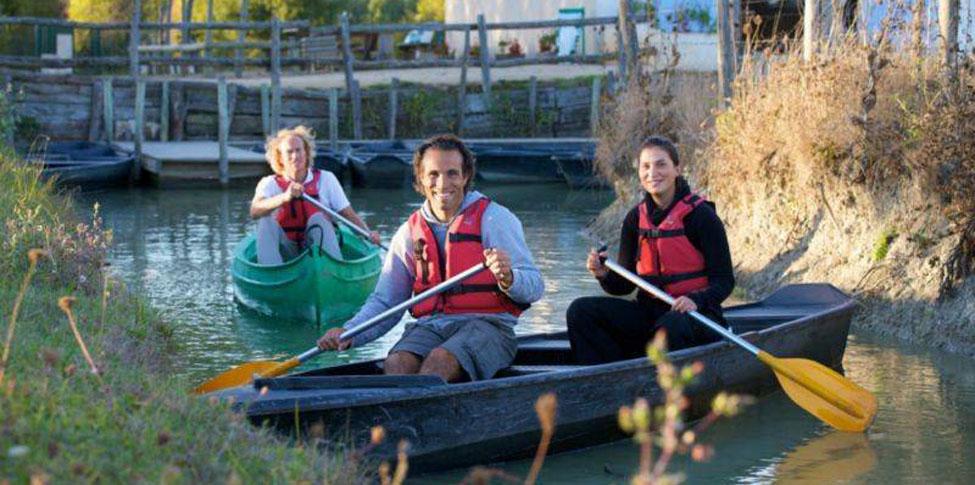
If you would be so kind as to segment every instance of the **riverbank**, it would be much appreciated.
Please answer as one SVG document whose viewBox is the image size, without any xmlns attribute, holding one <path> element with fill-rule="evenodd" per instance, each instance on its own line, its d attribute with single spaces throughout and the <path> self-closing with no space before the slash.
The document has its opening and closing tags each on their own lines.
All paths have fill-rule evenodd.
<svg viewBox="0 0 975 485">
<path fill-rule="evenodd" d="M 296 445 L 250 425 L 226 405 L 187 394 L 193 383 L 173 375 L 179 360 L 180 342 L 173 337 L 172 327 L 137 295 L 130 294 L 102 270 L 106 252 L 112 235 L 101 228 L 98 221 L 79 222 L 69 199 L 38 181 L 38 169 L 25 166 L 4 150 L 0 155 L 0 212 L 3 216 L 4 237 L 0 242 L 0 320 L 4 342 L 15 324 L 0 395 L 0 476 L 17 483 L 59 481 L 240 483 L 245 482 L 323 481 L 346 484 L 362 479 L 367 473 L 340 450 L 322 451 L 307 444 Z M 49 254 L 39 259 L 15 321 L 11 319 L 14 303 L 29 266 L 27 253 L 30 248 L 44 248 Z M 64 295 L 76 298 L 70 307 L 80 335 L 100 373 L 93 373 L 58 302 Z"/>
<path fill-rule="evenodd" d="M 693 124 L 667 123 L 669 110 L 660 108 L 647 126 L 680 140 L 688 177 L 717 204 L 718 213 L 726 225 L 739 285 L 750 300 L 788 283 L 827 281 L 855 296 L 863 306 L 854 328 L 897 337 L 920 344 L 975 357 L 975 199 L 971 196 L 975 183 L 975 126 L 970 121 L 975 115 L 975 69 L 964 62 L 955 80 L 945 77 L 935 58 L 917 58 L 886 45 L 865 47 L 851 41 L 817 63 L 805 63 L 796 53 L 746 65 L 728 108 L 713 117 L 707 130 L 695 130 Z M 616 228 L 626 208 L 631 207 L 639 193 L 631 160 L 636 147 L 628 147 L 619 134 L 634 133 L 635 122 L 623 123 L 621 129 L 603 132 L 600 167 L 615 183 L 621 201 L 603 215 L 599 227 Z M 629 149 L 629 158 L 615 154 Z"/>
</svg>

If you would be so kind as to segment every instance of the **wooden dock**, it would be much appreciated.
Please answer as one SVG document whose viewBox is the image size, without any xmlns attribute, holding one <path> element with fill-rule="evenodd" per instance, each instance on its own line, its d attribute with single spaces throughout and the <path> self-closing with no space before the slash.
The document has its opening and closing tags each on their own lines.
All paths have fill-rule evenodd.
<svg viewBox="0 0 975 485">
<path fill-rule="evenodd" d="M 142 146 L 142 159 L 137 162 L 141 165 L 143 173 L 147 174 L 151 183 L 162 187 L 183 188 L 183 187 L 220 186 L 219 161 L 220 157 L 218 141 L 185 141 L 181 142 L 145 142 Z M 230 183 L 250 183 L 272 172 L 264 157 L 264 154 L 227 145 Z M 118 149 L 130 152 L 135 151 L 133 142 L 118 142 L 114 144 Z"/>
</svg>

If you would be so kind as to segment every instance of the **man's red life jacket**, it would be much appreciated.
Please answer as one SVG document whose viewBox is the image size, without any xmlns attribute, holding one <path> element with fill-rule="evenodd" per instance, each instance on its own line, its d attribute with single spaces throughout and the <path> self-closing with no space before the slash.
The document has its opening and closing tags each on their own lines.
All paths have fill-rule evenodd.
<svg viewBox="0 0 975 485">
<path fill-rule="evenodd" d="M 319 209 L 309 202 L 302 198 L 293 200 L 281 206 L 277 214 L 276 219 L 288 238 L 300 245 L 304 240 L 307 221 Z M 303 185 L 305 193 L 312 197 L 317 198 L 319 194 L 319 184 L 321 173 L 318 169 L 311 168 L 312 179 Z M 291 181 L 277 174 L 275 181 L 282 191 L 287 191 Z"/>
<path fill-rule="evenodd" d="M 704 257 L 685 235 L 684 219 L 692 210 L 705 201 L 701 196 L 691 193 L 677 202 L 658 227 L 653 224 L 645 202 L 639 203 L 639 253 L 637 263 L 637 273 L 650 283 L 661 288 L 673 297 L 679 297 L 695 291 L 707 288 L 708 280 L 705 271 Z"/>
<path fill-rule="evenodd" d="M 413 293 L 418 294 L 482 262 L 484 258 L 481 234 L 482 217 L 490 202 L 489 198 L 481 198 L 464 209 L 452 222 L 445 238 L 445 247 L 446 262 L 441 260 L 436 237 L 419 210 L 415 211 L 408 220 L 413 247 L 416 276 L 413 285 Z M 508 313 L 518 316 L 528 305 L 517 304 L 499 289 L 497 280 L 489 270 L 483 270 L 451 289 L 411 306 L 410 313 L 416 318 L 435 312 L 450 314 L 463 313 Z"/>
</svg>

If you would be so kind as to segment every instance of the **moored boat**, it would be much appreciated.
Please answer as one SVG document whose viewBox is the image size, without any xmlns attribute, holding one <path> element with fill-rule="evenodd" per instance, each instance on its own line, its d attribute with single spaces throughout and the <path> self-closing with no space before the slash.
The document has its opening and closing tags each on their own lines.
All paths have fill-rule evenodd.
<svg viewBox="0 0 975 485">
<path fill-rule="evenodd" d="M 533 405 L 539 395 L 552 391 L 558 398 L 557 427 L 550 450 L 559 452 L 621 438 L 615 414 L 621 405 L 631 405 L 638 396 L 647 397 L 653 406 L 664 400 L 654 380 L 655 369 L 645 357 L 588 367 L 574 364 L 566 333 L 519 337 L 519 349 L 513 364 L 488 381 L 447 384 L 435 376 L 384 376 L 378 360 L 309 371 L 286 377 L 258 380 L 252 385 L 223 391 L 218 395 L 229 399 L 256 424 L 268 423 L 290 434 L 298 427 L 323 426 L 327 436 L 349 437 L 357 447 L 369 442 L 370 427 L 384 426 L 387 439 L 372 451 L 378 458 L 394 459 L 399 440 L 410 441 L 410 470 L 433 470 L 496 462 L 530 456 L 534 451 L 541 433 Z M 773 355 L 811 359 L 840 370 L 854 305 L 851 298 L 826 283 L 785 286 L 760 302 L 728 308 L 725 315 L 734 332 Z M 695 419 L 708 412 L 712 397 L 721 390 L 759 395 L 778 388 L 771 370 L 751 355 L 731 343 L 719 342 L 669 353 L 672 360 L 678 366 L 700 360 L 706 370 L 686 392 L 689 401 L 688 418 Z"/>
<path fill-rule="evenodd" d="M 114 149 L 109 144 L 79 141 L 75 142 L 50 142 L 43 152 L 31 157 L 30 162 L 42 165 L 42 176 L 46 179 L 54 178 L 59 185 L 68 185 L 81 187 L 82 189 L 99 188 L 124 185 L 128 182 L 134 161 L 133 156 Z"/>
<path fill-rule="evenodd" d="M 279 265 L 263 265 L 256 262 L 256 239 L 252 233 L 239 243 L 235 251 L 231 271 L 235 286 L 235 296 L 242 304 L 259 312 L 279 318 L 297 319 L 315 322 L 327 326 L 339 325 L 354 315 L 375 286 L 382 264 L 379 248 L 362 240 L 344 226 L 338 227 L 343 259 L 339 260 L 331 257 L 325 251 L 315 247 L 306 248 L 298 257 Z"/>
</svg>

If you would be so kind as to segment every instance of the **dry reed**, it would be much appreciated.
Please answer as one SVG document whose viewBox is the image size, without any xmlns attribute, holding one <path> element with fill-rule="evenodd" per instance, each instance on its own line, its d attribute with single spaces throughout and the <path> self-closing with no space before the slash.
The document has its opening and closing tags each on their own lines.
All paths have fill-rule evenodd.
<svg viewBox="0 0 975 485">
<path fill-rule="evenodd" d="M 15 331 L 16 324 L 21 304 L 28 288 L 33 275 L 35 271 L 38 260 L 47 254 L 44 250 L 34 248 L 28 251 L 28 255 L 29 265 L 18 293 L 15 299 L 7 331 L 2 358 L 0 358 L 0 385 L 2 385 L 5 376 Z"/>
</svg>

